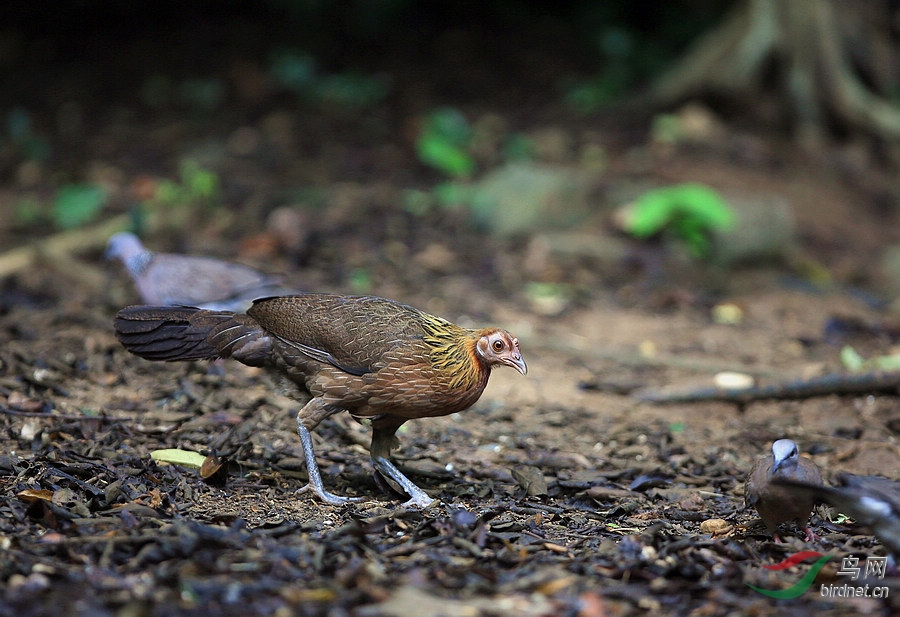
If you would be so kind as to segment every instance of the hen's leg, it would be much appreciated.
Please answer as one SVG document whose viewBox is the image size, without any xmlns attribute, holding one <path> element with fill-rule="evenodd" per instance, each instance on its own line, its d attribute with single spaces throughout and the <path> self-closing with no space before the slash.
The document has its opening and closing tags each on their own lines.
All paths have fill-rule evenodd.
<svg viewBox="0 0 900 617">
<path fill-rule="evenodd" d="M 377 428 L 373 426 L 373 432 L 370 452 L 373 465 L 378 473 L 392 480 L 411 497 L 403 506 L 414 506 L 424 508 L 432 504 L 435 500 L 403 474 L 390 460 L 390 450 L 396 444 L 395 432 L 400 425 Z"/>
<path fill-rule="evenodd" d="M 303 449 L 309 480 L 308 484 L 297 492 L 312 492 L 324 502 L 333 505 L 338 505 L 363 500 L 360 498 L 353 498 L 336 495 L 325 490 L 316 459 L 310 430 L 316 427 L 324 419 L 341 409 L 329 405 L 319 398 L 313 398 L 298 412 L 297 419 L 299 435 Z"/>
</svg>

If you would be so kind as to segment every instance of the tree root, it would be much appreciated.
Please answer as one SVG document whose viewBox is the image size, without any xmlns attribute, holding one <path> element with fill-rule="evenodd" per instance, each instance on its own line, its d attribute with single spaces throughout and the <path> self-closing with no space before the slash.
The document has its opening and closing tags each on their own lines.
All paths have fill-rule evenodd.
<svg viewBox="0 0 900 617">
<path fill-rule="evenodd" d="M 857 16 L 860 2 L 843 3 L 833 0 L 745 0 L 736 5 L 720 26 L 699 39 L 672 69 L 660 78 L 642 101 L 657 107 L 671 105 L 696 96 L 714 94 L 745 102 L 759 94 L 770 61 L 774 59 L 783 79 L 779 87 L 799 129 L 822 130 L 827 118 L 840 126 L 893 140 L 900 138 L 900 110 L 864 84 L 859 72 L 851 66 L 850 56 L 870 80 L 883 81 L 884 50 L 891 48 L 875 19 Z M 879 3 L 873 9 L 887 13 L 888 7 Z M 858 48 L 862 40 L 866 50 Z"/>
</svg>

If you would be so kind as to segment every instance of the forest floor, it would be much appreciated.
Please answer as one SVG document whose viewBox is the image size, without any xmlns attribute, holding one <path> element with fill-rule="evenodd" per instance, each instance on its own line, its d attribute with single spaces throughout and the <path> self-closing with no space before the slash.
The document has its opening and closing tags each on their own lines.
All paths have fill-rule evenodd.
<svg viewBox="0 0 900 617">
<path fill-rule="evenodd" d="M 176 178 L 179 159 L 195 156 L 221 178 L 223 205 L 167 214 L 144 237 L 150 247 L 240 260 L 282 274 L 299 289 L 373 293 L 397 299 L 460 323 L 501 325 L 518 335 L 529 374 L 496 369 L 481 400 L 465 413 L 410 422 L 401 430 L 396 462 L 437 501 L 428 509 L 401 510 L 402 497 L 382 493 L 372 478 L 365 428 L 340 415 L 316 431 L 319 460 L 329 491 L 365 498 L 347 506 L 328 506 L 299 491 L 306 479 L 293 416 L 300 403 L 267 376 L 238 364 L 155 364 L 131 356 L 117 344 L 110 325 L 116 310 L 139 299 L 123 271 L 101 257 L 105 235 L 93 232 L 72 252 L 39 251 L 5 273 L 0 299 L 0 614 L 156 616 L 191 615 L 499 615 L 596 617 L 650 612 L 661 615 L 896 614 L 897 579 L 867 582 L 890 587 L 889 598 L 823 598 L 822 585 L 844 585 L 839 558 L 885 555 L 876 539 L 820 506 L 812 517 L 813 543 L 788 525 L 778 545 L 743 502 L 743 482 L 750 467 L 778 438 L 789 437 L 826 470 L 900 477 L 900 412 L 896 395 L 829 395 L 802 400 L 654 405 L 634 397 L 636 388 L 707 386 L 719 371 L 738 371 L 767 383 L 843 371 L 839 351 L 848 344 L 866 357 L 891 353 L 900 331 L 881 257 L 899 238 L 896 176 L 863 145 L 824 144 L 812 153 L 777 135 L 730 127 L 677 145 L 655 143 L 643 123 L 607 115 L 573 116 L 546 86 L 550 67 L 505 74 L 531 82 L 503 90 L 490 79 L 490 65 L 472 73 L 465 101 L 453 101 L 454 83 L 429 81 L 433 73 L 410 57 L 383 68 L 397 77 L 393 96 L 365 112 L 334 113 L 255 88 L 253 63 L 234 61 L 223 77 L 241 96 L 229 110 L 188 119 L 178 107 L 151 114 L 135 100 L 85 104 L 77 127 L 52 122 L 59 108 L 32 104 L 57 155 L 38 164 L 6 148 L 0 202 L 0 263 L 19 247 L 38 247 L 55 233 L 16 214 L 24 199 L 45 199 L 58 177 L 82 177 L 106 185 L 112 196 L 103 217 L 127 214 L 161 178 Z M 558 168 L 585 169 L 585 154 L 602 147 L 603 165 L 591 167 L 593 214 L 574 227 L 501 236 L 472 223 L 464 211 L 404 206 L 410 188 L 426 192 L 442 179 L 417 161 L 410 134 L 420 114 L 440 104 L 455 104 L 472 120 L 488 117 L 542 145 L 543 162 Z M 795 231 L 789 246 L 765 262 L 712 266 L 673 258 L 669 244 L 643 245 L 618 236 L 611 222 L 621 195 L 678 182 L 701 182 L 740 200 L 778 199 L 791 206 Z M 803 549 L 833 556 L 806 593 L 792 600 L 774 600 L 750 588 L 780 589 L 792 586 L 811 568 L 810 560 L 783 572 L 764 569 Z M 227 476 L 209 484 L 194 469 L 154 462 L 149 454 L 165 447 L 215 454 L 227 461 Z M 729 324 L 713 318 L 718 305 L 738 306 L 741 317 Z M 582 246 L 618 246 L 616 257 Z M 78 71 L 55 76 L 67 88 Z"/>
</svg>

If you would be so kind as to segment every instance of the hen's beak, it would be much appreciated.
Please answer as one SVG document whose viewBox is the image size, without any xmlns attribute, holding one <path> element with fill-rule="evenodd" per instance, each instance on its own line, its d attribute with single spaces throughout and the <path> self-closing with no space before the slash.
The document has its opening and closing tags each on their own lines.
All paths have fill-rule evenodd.
<svg viewBox="0 0 900 617">
<path fill-rule="evenodd" d="M 518 352 L 503 359 L 503 363 L 515 369 L 519 372 L 524 376 L 527 372 L 527 367 L 524 361 L 521 356 Z"/>
</svg>

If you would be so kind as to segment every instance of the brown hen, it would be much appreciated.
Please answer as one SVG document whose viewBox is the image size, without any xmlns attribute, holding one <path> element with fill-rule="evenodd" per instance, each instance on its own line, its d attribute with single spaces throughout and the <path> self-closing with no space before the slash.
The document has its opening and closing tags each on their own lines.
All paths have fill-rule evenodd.
<svg viewBox="0 0 900 617">
<path fill-rule="evenodd" d="M 309 475 L 307 487 L 327 503 L 338 504 L 351 500 L 325 491 L 317 465 L 310 433 L 324 418 L 346 409 L 356 420 L 370 420 L 373 430 L 370 452 L 375 470 L 398 485 L 411 497 L 405 505 L 428 506 L 433 500 L 390 462 L 390 451 L 396 442 L 395 431 L 409 419 L 446 415 L 466 409 L 479 400 L 494 364 L 508 365 L 524 375 L 527 367 L 521 356 L 517 339 L 504 330 L 493 328 L 470 330 L 403 304 L 378 297 L 311 293 L 256 300 L 246 314 L 177 307 L 134 306 L 120 310 L 114 321 L 117 339 L 131 352 L 146 359 L 167 361 L 221 358 L 232 358 L 248 366 L 269 368 L 287 377 L 313 397 L 298 413 L 297 422 Z"/>
</svg>

